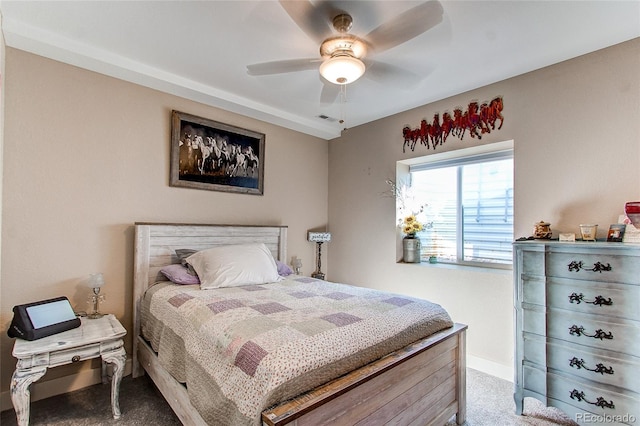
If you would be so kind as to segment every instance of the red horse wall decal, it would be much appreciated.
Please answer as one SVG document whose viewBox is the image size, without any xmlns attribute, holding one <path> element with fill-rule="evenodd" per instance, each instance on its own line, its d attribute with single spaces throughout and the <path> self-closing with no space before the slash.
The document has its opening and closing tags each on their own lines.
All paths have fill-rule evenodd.
<svg viewBox="0 0 640 426">
<path fill-rule="evenodd" d="M 418 141 L 429 149 L 429 141 L 434 150 L 445 142 L 448 136 L 452 135 L 462 140 L 466 131 L 474 138 L 482 139 L 482 135 L 496 129 L 496 121 L 500 120 L 498 131 L 502 127 L 504 119 L 502 114 L 503 106 L 503 101 L 501 97 L 496 97 L 490 102 L 485 102 L 480 105 L 475 101 L 470 102 L 465 113 L 460 107 L 453 110 L 453 118 L 449 112 L 443 113 L 441 122 L 439 112 L 435 114 L 431 123 L 426 120 L 422 120 L 419 128 L 412 129 L 408 126 L 403 128 L 404 141 L 403 146 L 403 154 L 407 145 L 413 152 Z"/>
</svg>

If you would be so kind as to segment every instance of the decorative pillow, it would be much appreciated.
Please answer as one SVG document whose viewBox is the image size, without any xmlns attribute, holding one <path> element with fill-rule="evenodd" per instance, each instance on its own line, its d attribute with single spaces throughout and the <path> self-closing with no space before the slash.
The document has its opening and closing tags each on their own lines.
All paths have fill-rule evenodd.
<svg viewBox="0 0 640 426">
<path fill-rule="evenodd" d="M 266 245 L 262 244 L 245 244 L 222 246 L 196 252 L 187 258 L 187 263 L 193 267 L 199 278 L 201 289 L 207 289 L 261 284 L 280 281 L 282 279 L 278 274 L 276 262 Z"/>
<path fill-rule="evenodd" d="M 186 258 L 197 252 L 197 250 L 191 249 L 176 249 L 175 252 L 182 265 L 188 269 L 188 273 L 192 275 L 196 276 L 196 273 L 192 266 L 190 265 L 186 262 Z"/>
<path fill-rule="evenodd" d="M 179 264 L 172 264 L 166 266 L 162 268 L 160 272 L 167 278 L 174 283 L 184 285 L 196 284 L 200 284 L 198 277 L 189 273 L 187 268 Z"/>
<path fill-rule="evenodd" d="M 292 269 L 286 264 L 278 260 L 275 260 L 277 266 L 277 270 L 279 275 L 284 277 L 289 275 L 293 273 Z"/>
</svg>

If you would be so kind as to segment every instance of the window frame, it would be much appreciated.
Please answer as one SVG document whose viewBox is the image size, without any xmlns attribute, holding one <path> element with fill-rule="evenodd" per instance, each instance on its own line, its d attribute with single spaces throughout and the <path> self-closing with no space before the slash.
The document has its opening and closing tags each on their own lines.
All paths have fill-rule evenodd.
<svg viewBox="0 0 640 426">
<path fill-rule="evenodd" d="M 396 165 L 396 182 L 406 182 L 411 186 L 411 172 L 415 171 L 472 164 L 504 159 L 514 158 L 514 148 L 513 140 L 505 141 L 439 153 L 398 161 Z M 439 264 L 467 267 L 477 267 L 490 270 L 510 270 L 513 266 L 513 261 L 508 263 L 481 262 L 464 260 L 464 253 L 461 235 L 462 228 L 461 209 L 457 207 L 456 234 L 456 260 L 450 261 L 439 260 Z M 457 195 L 461 194 L 462 180 L 458 179 Z M 457 206 L 460 207 L 460 200 L 457 200 Z"/>
</svg>

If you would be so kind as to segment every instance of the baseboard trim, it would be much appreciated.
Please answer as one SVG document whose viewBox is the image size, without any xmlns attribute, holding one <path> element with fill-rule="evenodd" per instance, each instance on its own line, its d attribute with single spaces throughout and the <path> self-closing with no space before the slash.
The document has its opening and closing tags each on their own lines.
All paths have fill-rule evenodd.
<svg viewBox="0 0 640 426">
<path fill-rule="evenodd" d="M 508 367 L 504 365 L 470 355 L 467 355 L 467 367 L 477 370 L 482 372 L 508 381 L 513 382 L 514 375 L 514 371 L 513 367 Z"/>
<path fill-rule="evenodd" d="M 39 382 L 34 382 L 31 386 L 31 402 L 70 392 L 101 383 L 101 368 L 95 368 L 88 370 L 84 370 L 79 373 L 50 380 Z M 0 411 L 8 410 L 13 408 L 10 395 L 10 391 L 5 391 L 0 394 Z M 131 359 L 128 359 L 125 364 L 124 376 L 131 374 Z"/>
</svg>

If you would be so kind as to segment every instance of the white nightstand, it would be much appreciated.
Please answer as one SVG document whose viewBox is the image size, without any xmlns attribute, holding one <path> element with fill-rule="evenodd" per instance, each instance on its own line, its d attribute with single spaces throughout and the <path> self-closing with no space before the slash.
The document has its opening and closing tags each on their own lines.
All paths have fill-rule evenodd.
<svg viewBox="0 0 640 426">
<path fill-rule="evenodd" d="M 30 408 L 30 385 L 41 378 L 49 368 L 99 357 L 102 357 L 102 379 L 105 384 L 108 380 L 106 373 L 106 363 L 114 364 L 111 391 L 112 410 L 114 419 L 118 419 L 121 414 L 119 406 L 119 388 L 123 373 L 126 360 L 126 353 L 123 347 L 122 337 L 127 333 L 115 316 L 110 314 L 98 319 L 92 319 L 82 318 L 80 327 L 33 341 L 28 341 L 21 339 L 16 339 L 13 350 L 13 356 L 18 359 L 16 369 L 12 376 L 11 389 L 11 396 L 13 405 L 16 412 L 18 425 L 25 426 L 29 424 Z"/>
</svg>

